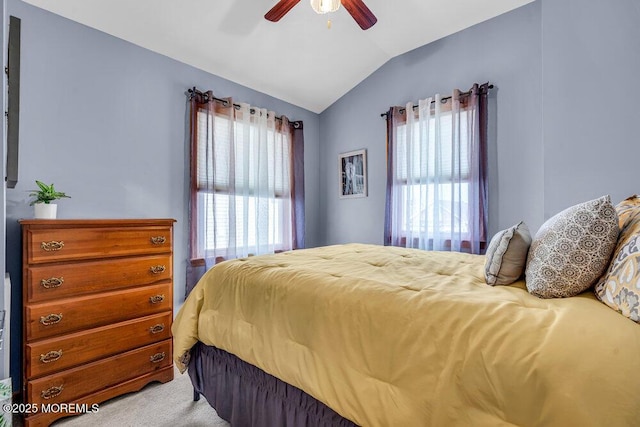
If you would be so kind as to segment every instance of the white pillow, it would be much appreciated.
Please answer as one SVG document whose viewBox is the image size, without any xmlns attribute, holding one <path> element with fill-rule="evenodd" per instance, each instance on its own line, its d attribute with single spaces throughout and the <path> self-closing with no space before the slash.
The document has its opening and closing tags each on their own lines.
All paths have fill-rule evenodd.
<svg viewBox="0 0 640 427">
<path fill-rule="evenodd" d="M 524 271 L 526 263 L 528 251 L 532 240 L 529 229 L 523 221 L 511 227 L 496 233 L 491 240 L 486 253 L 485 272 L 485 279 L 487 284 L 492 285 L 507 285 L 513 283 L 521 277 Z"/>
<path fill-rule="evenodd" d="M 527 288 L 531 294 L 544 298 L 571 297 L 589 289 L 605 271 L 616 244 L 619 230 L 616 211 L 608 195 L 603 197 L 573 206 L 555 215 L 543 224 L 532 242 L 528 256 L 525 274 Z"/>
</svg>

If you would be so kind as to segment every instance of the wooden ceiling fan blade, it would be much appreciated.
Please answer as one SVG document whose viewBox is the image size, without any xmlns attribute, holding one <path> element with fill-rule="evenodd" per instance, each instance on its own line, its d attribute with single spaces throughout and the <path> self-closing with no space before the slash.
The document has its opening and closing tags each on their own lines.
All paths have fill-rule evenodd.
<svg viewBox="0 0 640 427">
<path fill-rule="evenodd" d="M 264 17 L 268 20 L 273 22 L 277 22 L 297 4 L 301 0 L 280 0 L 273 8 L 266 13 Z"/>
<path fill-rule="evenodd" d="M 370 9 L 366 6 L 362 0 L 340 0 L 343 6 L 363 30 L 366 30 L 374 25 L 377 21 L 377 19 Z"/>
</svg>

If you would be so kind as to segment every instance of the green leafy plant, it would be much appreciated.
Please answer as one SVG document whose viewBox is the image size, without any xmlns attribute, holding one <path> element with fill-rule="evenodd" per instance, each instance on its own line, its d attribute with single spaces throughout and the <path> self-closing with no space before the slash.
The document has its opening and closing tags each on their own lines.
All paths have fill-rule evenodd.
<svg viewBox="0 0 640 427">
<path fill-rule="evenodd" d="M 10 381 L 10 379 L 6 379 L 1 381 L 0 382 L 0 399 L 3 400 L 10 399 L 12 396 L 12 387 Z"/>
<path fill-rule="evenodd" d="M 37 203 L 41 203 L 48 204 L 52 201 L 63 198 L 71 198 L 63 192 L 56 191 L 53 183 L 49 185 L 37 180 L 35 181 L 39 188 L 38 190 L 32 190 L 30 196 L 36 198 L 29 205 L 33 205 Z"/>
</svg>

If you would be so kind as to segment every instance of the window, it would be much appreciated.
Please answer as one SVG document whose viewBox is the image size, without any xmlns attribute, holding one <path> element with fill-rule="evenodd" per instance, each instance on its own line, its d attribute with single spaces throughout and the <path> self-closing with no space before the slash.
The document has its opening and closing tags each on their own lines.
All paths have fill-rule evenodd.
<svg viewBox="0 0 640 427">
<path fill-rule="evenodd" d="M 420 123 L 415 121 L 412 125 L 404 124 L 397 127 L 398 156 L 395 180 L 401 187 L 400 195 L 405 202 L 401 219 L 401 229 L 404 235 L 427 232 L 431 234 L 438 232 L 449 234 L 454 231 L 460 231 L 468 240 L 469 226 L 468 204 L 469 200 L 469 154 L 467 145 L 463 143 L 457 153 L 450 142 L 453 129 L 451 112 L 442 114 L 439 120 L 439 139 L 445 143 L 440 144 L 436 143 L 436 118 L 429 118 L 425 129 L 420 130 Z M 460 139 L 467 140 L 467 119 L 465 111 L 460 118 Z M 410 131 L 406 126 L 413 126 Z"/>
<path fill-rule="evenodd" d="M 410 103 L 404 108 L 392 107 L 388 114 L 387 193 L 385 220 L 385 244 L 433 250 L 449 250 L 481 253 L 486 242 L 485 232 L 486 226 L 486 98 L 487 86 L 475 86 L 472 90 L 464 94 L 456 90 L 452 97 L 442 98 L 438 95 L 421 101 L 415 107 Z"/>
<path fill-rule="evenodd" d="M 284 126 L 265 110 L 252 108 L 242 103 L 239 109 L 229 108 L 198 108 L 195 118 L 194 146 L 192 180 L 196 182 L 192 197 L 192 258 L 218 260 L 292 249 L 293 232 L 292 219 L 292 133 L 289 126 Z"/>
</svg>

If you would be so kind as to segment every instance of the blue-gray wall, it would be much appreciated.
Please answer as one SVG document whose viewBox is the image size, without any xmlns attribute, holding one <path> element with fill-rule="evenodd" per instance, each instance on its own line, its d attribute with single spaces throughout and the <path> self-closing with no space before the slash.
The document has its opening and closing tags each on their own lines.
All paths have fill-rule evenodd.
<svg viewBox="0 0 640 427">
<path fill-rule="evenodd" d="M 495 88 L 490 92 L 489 201 L 489 228 L 491 233 L 524 219 L 535 230 L 543 221 L 542 79 L 541 48 L 541 5 L 538 1 L 392 59 L 321 114 L 321 204 L 325 209 L 321 229 L 325 230 L 325 244 L 352 242 L 382 243 L 385 199 L 385 167 L 386 121 L 379 115 L 393 105 L 400 105 L 438 93 L 447 94 L 455 87 L 465 91 L 475 82 L 491 82 Z M 357 199 L 339 199 L 338 194 L 338 153 L 367 148 L 369 197 Z"/>
<path fill-rule="evenodd" d="M 543 92 L 545 216 L 549 216 L 570 205 L 605 194 L 611 194 L 614 203 L 633 194 L 640 194 L 640 176 L 638 164 L 640 157 L 640 83 L 640 0 L 599 1 L 595 0 L 544 0 L 542 9 L 543 57 Z"/>
<path fill-rule="evenodd" d="M 304 122 L 305 136 L 306 242 L 310 246 L 318 245 L 319 172 L 316 160 L 319 155 L 319 116 L 313 113 L 165 57 L 17 0 L 8 0 L 8 13 L 22 19 L 20 142 L 20 160 L 19 181 L 15 189 L 6 189 L 7 266 L 14 283 L 12 331 L 13 376 L 15 382 L 19 377 L 19 359 L 21 312 L 21 256 L 19 219 L 34 217 L 28 194 L 38 180 L 55 183 L 57 189 L 67 192 L 73 198 L 60 201 L 58 206 L 60 218 L 137 218 L 166 217 L 175 219 L 174 304 L 181 303 L 184 295 L 188 231 L 188 154 L 186 141 L 186 90 L 194 85 L 203 90 L 212 89 L 217 96 L 228 97 L 266 108 Z"/>
</svg>

